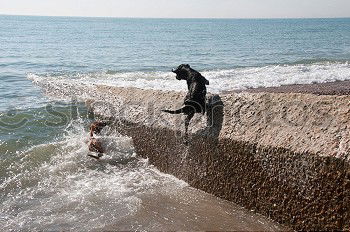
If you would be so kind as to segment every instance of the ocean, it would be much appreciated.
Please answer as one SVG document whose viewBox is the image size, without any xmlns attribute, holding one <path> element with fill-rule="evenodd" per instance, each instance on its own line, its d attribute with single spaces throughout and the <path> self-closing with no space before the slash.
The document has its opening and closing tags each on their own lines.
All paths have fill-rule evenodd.
<svg viewBox="0 0 350 232">
<path fill-rule="evenodd" d="M 272 222 L 232 204 L 191 188 L 185 182 L 160 172 L 145 159 L 139 158 L 133 148 L 132 138 L 124 137 L 107 127 L 103 135 L 108 142 L 107 154 L 100 162 L 87 158 L 88 125 L 94 118 L 82 103 L 76 101 L 46 96 L 39 87 L 49 83 L 58 89 L 64 86 L 101 84 L 105 85 L 174 91 L 186 91 L 186 84 L 176 80 L 170 70 L 184 63 L 199 71 L 210 81 L 208 92 L 218 93 L 222 91 L 293 84 L 322 83 L 350 79 L 350 18 L 326 19 L 146 19 L 10 16 L 0 16 L 0 204 L 0 223 L 5 230 L 101 230 L 105 229 L 164 230 L 182 229 L 221 230 L 269 230 L 278 228 Z"/>
</svg>

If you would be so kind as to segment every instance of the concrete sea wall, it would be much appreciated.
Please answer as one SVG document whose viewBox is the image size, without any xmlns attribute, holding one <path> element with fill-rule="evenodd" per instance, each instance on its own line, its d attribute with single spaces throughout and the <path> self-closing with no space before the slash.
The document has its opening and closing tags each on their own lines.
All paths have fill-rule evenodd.
<svg viewBox="0 0 350 232">
<path fill-rule="evenodd" d="M 94 86 L 89 90 L 92 97 L 84 97 L 88 105 L 97 115 L 114 120 L 114 124 L 119 132 L 132 137 L 138 155 L 149 158 L 150 163 L 154 165 L 160 170 L 184 180 L 194 187 L 241 205 L 269 217 L 278 222 L 297 230 L 350 230 L 350 96 L 321 96 L 310 94 L 282 93 L 238 93 L 208 96 L 208 115 L 198 115 L 191 121 L 189 139 L 184 139 L 184 117 L 180 115 L 172 115 L 161 113 L 161 109 L 174 109 L 181 106 L 185 93 L 146 90 L 100 86 Z"/>
</svg>

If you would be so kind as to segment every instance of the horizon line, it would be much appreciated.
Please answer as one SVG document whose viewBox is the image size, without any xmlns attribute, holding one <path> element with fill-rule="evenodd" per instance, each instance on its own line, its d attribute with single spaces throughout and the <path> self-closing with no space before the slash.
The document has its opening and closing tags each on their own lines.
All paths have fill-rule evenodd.
<svg viewBox="0 0 350 232">
<path fill-rule="evenodd" d="M 0 16 L 19 16 L 40 17 L 54 17 L 81 18 L 103 18 L 114 19 L 112 18 L 119 19 L 343 19 L 350 18 L 350 16 L 328 17 L 276 17 L 256 17 L 258 18 L 250 17 L 240 17 L 242 18 L 236 17 L 238 18 L 230 17 L 208 17 L 210 18 L 202 17 L 151 17 L 143 17 L 125 16 L 121 17 L 115 16 L 76 16 L 56 15 L 41 15 L 21 14 L 6 14 L 0 13 Z"/>
</svg>

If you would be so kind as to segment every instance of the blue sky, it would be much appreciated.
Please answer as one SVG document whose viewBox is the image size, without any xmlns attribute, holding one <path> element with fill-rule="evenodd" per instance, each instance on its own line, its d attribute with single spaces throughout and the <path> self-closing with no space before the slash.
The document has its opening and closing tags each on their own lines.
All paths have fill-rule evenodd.
<svg viewBox="0 0 350 232">
<path fill-rule="evenodd" d="M 345 17 L 350 17 L 350 0 L 0 0 L 0 14 L 39 15 L 66 16 L 87 16 L 110 17 L 144 17 L 167 18 L 292 18 Z"/>
</svg>

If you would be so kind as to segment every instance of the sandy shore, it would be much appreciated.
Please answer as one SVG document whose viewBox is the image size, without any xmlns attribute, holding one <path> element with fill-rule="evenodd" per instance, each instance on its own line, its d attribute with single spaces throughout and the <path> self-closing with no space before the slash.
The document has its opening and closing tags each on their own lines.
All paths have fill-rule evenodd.
<svg viewBox="0 0 350 232">
<path fill-rule="evenodd" d="M 350 93 L 350 81 L 335 81 L 337 82 L 322 83 L 308 84 L 304 84 L 286 85 L 278 87 L 268 87 L 266 88 L 262 87 L 251 89 L 235 91 L 228 91 L 224 93 L 240 92 L 244 92 L 257 93 L 261 92 L 280 93 L 307 93 L 321 95 L 349 95 Z"/>
</svg>

